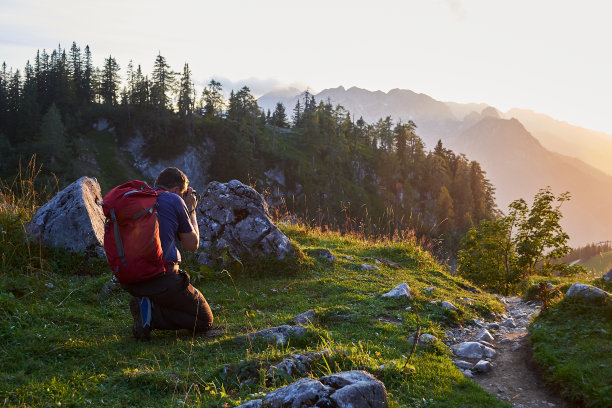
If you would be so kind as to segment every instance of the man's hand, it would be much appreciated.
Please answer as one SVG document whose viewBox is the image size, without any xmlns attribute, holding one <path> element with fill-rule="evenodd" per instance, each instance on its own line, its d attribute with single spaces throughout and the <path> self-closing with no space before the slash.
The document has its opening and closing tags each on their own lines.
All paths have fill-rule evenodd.
<svg viewBox="0 0 612 408">
<path fill-rule="evenodd" d="M 183 195 L 183 198 L 190 214 L 194 212 L 197 205 L 197 199 L 196 192 L 190 187 L 188 187 L 188 188 Z"/>
</svg>

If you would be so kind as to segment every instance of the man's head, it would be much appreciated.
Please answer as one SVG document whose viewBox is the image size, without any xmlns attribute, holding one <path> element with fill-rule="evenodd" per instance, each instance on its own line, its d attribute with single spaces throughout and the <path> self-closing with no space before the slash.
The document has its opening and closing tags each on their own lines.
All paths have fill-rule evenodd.
<svg viewBox="0 0 612 408">
<path fill-rule="evenodd" d="M 160 173 L 155 181 L 155 186 L 175 193 L 181 195 L 186 191 L 189 183 L 187 176 L 180 170 L 174 167 L 168 167 Z"/>
</svg>

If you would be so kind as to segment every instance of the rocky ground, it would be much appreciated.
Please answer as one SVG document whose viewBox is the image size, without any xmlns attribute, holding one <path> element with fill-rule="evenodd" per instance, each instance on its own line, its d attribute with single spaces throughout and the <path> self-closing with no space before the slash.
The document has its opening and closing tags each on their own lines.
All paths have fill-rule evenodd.
<svg viewBox="0 0 612 408">
<path fill-rule="evenodd" d="M 506 307 L 506 311 L 497 322 L 486 322 L 476 321 L 474 326 L 447 332 L 447 343 L 456 355 L 455 363 L 467 377 L 471 378 L 481 386 L 501 399 L 512 403 L 515 408 L 569 407 L 562 399 L 544 387 L 531 360 L 531 349 L 527 334 L 527 326 L 533 315 L 539 313 L 540 307 L 537 302 L 523 302 L 520 298 L 510 297 L 499 297 Z"/>
</svg>

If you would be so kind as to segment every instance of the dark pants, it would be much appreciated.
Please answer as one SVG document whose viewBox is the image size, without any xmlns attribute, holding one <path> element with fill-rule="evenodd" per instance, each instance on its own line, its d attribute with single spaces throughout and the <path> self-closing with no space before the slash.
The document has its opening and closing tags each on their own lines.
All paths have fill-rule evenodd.
<svg viewBox="0 0 612 408">
<path fill-rule="evenodd" d="M 199 332 L 206 331 L 212 327 L 213 317 L 212 312 L 206 300 L 200 292 L 190 284 L 189 274 L 180 270 L 159 275 L 145 281 L 122 285 L 125 290 L 135 297 L 148 297 L 152 303 L 151 329 L 168 330 L 187 329 Z"/>
</svg>

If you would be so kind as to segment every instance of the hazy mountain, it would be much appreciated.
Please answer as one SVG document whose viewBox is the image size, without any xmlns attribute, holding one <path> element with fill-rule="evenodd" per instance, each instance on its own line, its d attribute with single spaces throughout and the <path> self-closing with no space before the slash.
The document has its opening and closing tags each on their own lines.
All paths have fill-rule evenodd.
<svg viewBox="0 0 612 408">
<path fill-rule="evenodd" d="M 508 203 L 518 198 L 531 199 L 540 188 L 551 186 L 556 193 L 570 191 L 572 198 L 563 209 L 565 216 L 564 223 L 574 246 L 610 239 L 612 234 L 612 217 L 608 216 L 612 203 L 612 137 L 603 133 L 580 128 L 530 111 L 514 109 L 506 113 L 501 113 L 487 104 L 440 102 L 426 95 L 406 90 L 395 89 L 388 92 L 339 87 L 325 90 L 315 95 L 316 102 L 330 100 L 334 105 L 340 104 L 356 118 L 363 117 L 369 124 L 390 115 L 395 121 L 413 120 L 418 125 L 417 132 L 430 150 L 440 140 L 454 151 L 465 153 L 468 158 L 479 161 L 496 187 L 499 208 L 506 211 Z M 301 94 L 294 90 L 282 99 L 289 115 Z M 269 94 L 259 99 L 260 106 L 270 106 L 272 110 L 279 99 L 274 99 L 274 95 Z"/>
<path fill-rule="evenodd" d="M 563 206 L 564 217 L 563 224 L 570 235 L 572 244 L 581 244 L 609 239 L 612 228 L 612 218 L 609 214 L 612 207 L 612 177 L 577 159 L 554 153 L 546 149 L 525 128 L 516 118 L 508 120 L 491 117 L 487 117 L 462 133 L 449 144 L 450 148 L 457 152 L 465 153 L 468 157 L 481 163 L 489 178 L 496 187 L 496 199 L 501 209 L 506 211 L 508 203 L 520 197 L 529 200 L 541 188 L 550 186 L 556 194 L 569 190 L 573 198 Z"/>
<path fill-rule="evenodd" d="M 514 108 L 503 116 L 516 118 L 549 150 L 580 159 L 602 170 L 612 176 L 612 136 L 604 133 L 575 126 L 568 123 L 554 119 L 546 115 L 527 110 Z"/>
</svg>

